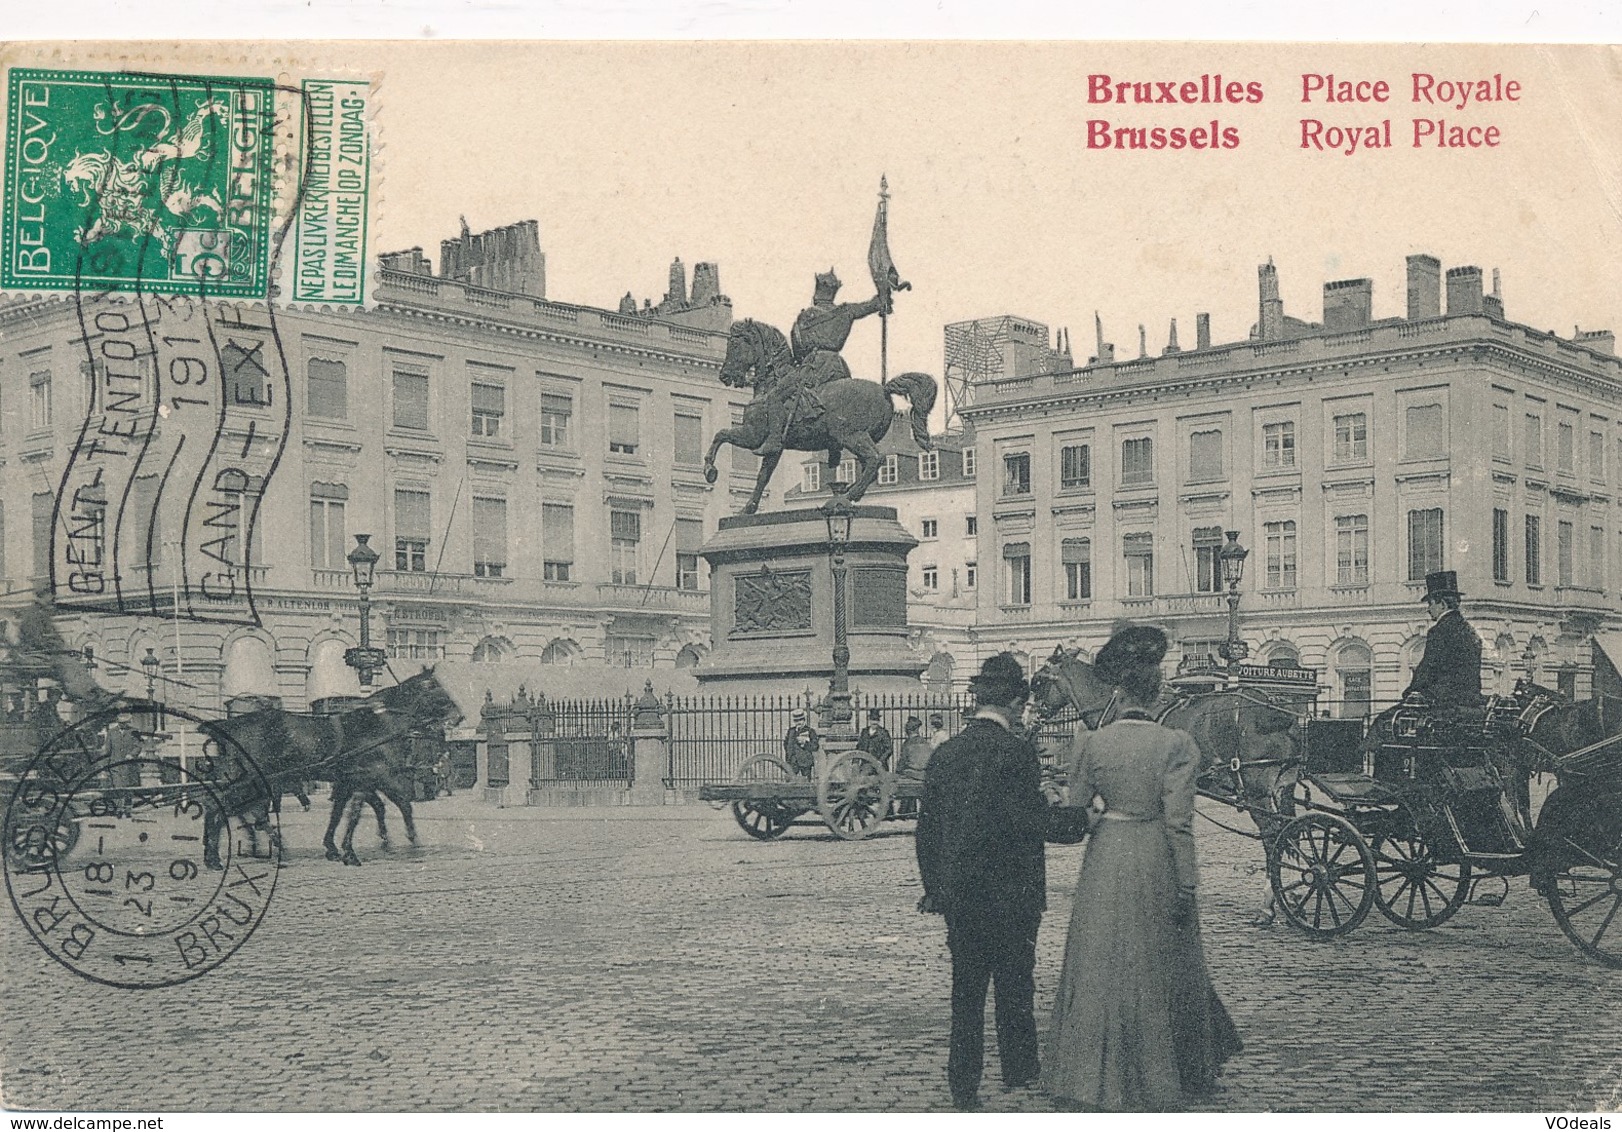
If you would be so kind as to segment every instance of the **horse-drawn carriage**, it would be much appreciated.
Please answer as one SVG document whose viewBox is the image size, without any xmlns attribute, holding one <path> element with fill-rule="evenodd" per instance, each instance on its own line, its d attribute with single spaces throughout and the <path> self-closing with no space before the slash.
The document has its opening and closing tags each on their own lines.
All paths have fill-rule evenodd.
<svg viewBox="0 0 1622 1132">
<path fill-rule="evenodd" d="M 1251 816 L 1263 844 L 1275 904 L 1290 924 L 1317 938 L 1331 938 L 1355 930 L 1374 909 L 1403 929 L 1422 930 L 1441 925 L 1475 894 L 1477 904 L 1501 904 L 1511 877 L 1526 876 L 1549 904 L 1557 924 L 1580 950 L 1602 963 L 1622 967 L 1622 740 L 1619 713 L 1600 699 L 1575 705 L 1557 693 L 1523 681 L 1511 695 L 1494 697 L 1483 711 L 1441 711 L 1410 701 L 1376 720 L 1374 743 L 1347 743 L 1340 721 L 1310 720 L 1310 700 L 1240 683 L 1204 691 L 1174 690 L 1161 719 L 1193 733 L 1205 759 L 1198 793 Z M 1112 693 L 1075 654 L 1057 650 L 1032 682 L 1038 701 L 1071 707 L 1089 727 L 1109 720 Z M 1533 821 L 1527 780 L 1533 772 L 1552 772 L 1558 782 Z"/>
</svg>

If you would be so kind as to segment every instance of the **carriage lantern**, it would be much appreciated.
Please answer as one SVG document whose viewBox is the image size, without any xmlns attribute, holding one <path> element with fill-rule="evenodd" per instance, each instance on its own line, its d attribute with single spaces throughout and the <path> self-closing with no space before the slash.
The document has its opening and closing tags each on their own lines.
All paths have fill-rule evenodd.
<svg viewBox="0 0 1622 1132">
<path fill-rule="evenodd" d="M 829 541 L 833 594 L 833 673 L 830 682 L 824 731 L 831 739 L 848 739 L 853 737 L 854 729 L 849 686 L 849 651 L 847 633 L 845 554 L 851 538 L 854 510 L 849 504 L 837 497 L 823 509 Z"/>
<path fill-rule="evenodd" d="M 371 686 L 373 670 L 383 665 L 381 650 L 371 648 L 369 625 L 369 591 L 373 583 L 375 567 L 381 555 L 369 545 L 370 534 L 355 534 L 356 545 L 347 555 L 359 593 L 360 621 L 360 647 L 346 651 L 345 662 L 358 670 L 359 682 L 363 687 Z"/>
<path fill-rule="evenodd" d="M 1229 612 L 1227 638 L 1218 649 L 1219 656 L 1227 662 L 1229 684 L 1237 683 L 1238 667 L 1248 654 L 1248 648 L 1239 636 L 1238 623 L 1239 587 L 1243 577 L 1244 565 L 1250 551 L 1238 542 L 1239 531 L 1230 530 L 1225 532 L 1227 541 L 1218 553 L 1223 580 L 1227 587 Z"/>
</svg>

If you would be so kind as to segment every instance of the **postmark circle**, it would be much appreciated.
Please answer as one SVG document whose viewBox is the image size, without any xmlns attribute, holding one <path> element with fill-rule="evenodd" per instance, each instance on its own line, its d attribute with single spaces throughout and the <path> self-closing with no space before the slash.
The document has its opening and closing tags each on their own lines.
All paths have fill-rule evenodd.
<svg viewBox="0 0 1622 1132">
<path fill-rule="evenodd" d="M 132 747 L 129 738 L 152 726 L 153 708 L 126 705 L 66 726 L 41 747 L 12 793 L 5 815 L 6 884 L 12 906 L 38 944 L 54 959 L 81 976 L 106 985 L 138 989 L 174 985 L 208 973 L 245 944 L 267 912 L 278 873 L 275 815 L 258 802 L 272 797 L 269 781 L 248 751 L 218 735 L 213 753 L 187 759 L 185 766 Z M 180 721 L 201 724 L 201 718 L 160 706 L 155 709 L 166 726 Z M 254 825 L 236 815 L 257 810 Z M 271 851 L 263 857 L 253 851 L 261 845 Z M 208 852 L 211 835 L 218 855 Z"/>
</svg>

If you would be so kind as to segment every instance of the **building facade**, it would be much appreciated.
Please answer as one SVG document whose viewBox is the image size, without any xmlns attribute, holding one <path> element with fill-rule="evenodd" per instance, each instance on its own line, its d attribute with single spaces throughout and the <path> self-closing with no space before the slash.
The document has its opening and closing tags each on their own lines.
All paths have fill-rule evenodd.
<svg viewBox="0 0 1622 1132">
<path fill-rule="evenodd" d="M 704 265 L 702 299 L 635 316 L 546 300 L 545 264 L 533 221 L 445 241 L 438 275 L 418 248 L 383 257 L 375 310 L 277 309 L 291 405 L 270 404 L 272 391 L 228 371 L 217 376 L 248 415 L 288 413 L 284 449 L 272 475 L 238 485 L 240 510 L 207 521 L 221 528 L 214 546 L 239 582 L 251 581 L 261 624 L 220 625 L 181 618 L 177 546 L 187 500 L 138 473 L 129 491 L 105 502 L 100 530 L 152 530 L 136 569 L 151 597 L 141 615 L 84 614 L 63 624 L 69 643 L 107 661 L 101 678 L 119 690 L 143 691 L 148 648 L 183 705 L 215 710 L 237 694 L 277 695 L 291 708 L 358 688 L 342 654 L 359 640 L 357 593 L 346 556 L 362 533 L 379 552 L 371 622 L 374 640 L 402 662 L 522 660 L 556 665 L 691 666 L 707 652 L 708 581 L 697 548 L 748 495 L 757 465 L 750 453 L 723 453 L 718 484 L 706 484 L 701 466 L 711 435 L 740 415 L 744 399 L 717 380 L 730 314 L 714 265 Z M 30 299 L 0 309 L 0 569 L 11 604 L 28 601 L 35 581 L 48 572 L 54 493 L 90 406 L 93 381 L 104 405 L 112 377 L 88 362 L 72 302 Z M 140 429 L 162 430 L 149 373 L 135 410 Z"/>
<path fill-rule="evenodd" d="M 1467 596 L 1462 609 L 1483 640 L 1484 688 L 1504 689 L 1526 673 L 1577 694 L 1612 680 L 1622 573 L 1622 367 L 1608 331 L 1561 338 L 1506 320 L 1495 272 L 1491 294 L 1474 266 L 1446 271 L 1432 256 L 1412 256 L 1404 318 L 1373 319 L 1370 280 L 1328 282 L 1320 323 L 1286 316 L 1271 262 L 1260 269 L 1258 319 L 1248 340 L 1212 346 L 1205 315 L 1193 349 L 1177 349 L 1175 333 L 1163 354 L 1119 362 L 1103 340 L 1092 362 L 1080 370 L 984 382 L 963 412 L 977 434 L 980 592 L 977 632 L 983 648 L 1008 647 L 1037 658 L 1057 642 L 1095 649 L 1122 618 L 1161 624 L 1182 657 L 1209 655 L 1227 634 L 1226 599 L 1217 556 L 1229 529 L 1249 548 L 1238 628 L 1257 660 L 1297 661 L 1321 672 L 1321 705 L 1350 716 L 1399 695 L 1419 657 L 1428 624 L 1421 601 L 1426 573 L 1454 569 Z"/>
</svg>

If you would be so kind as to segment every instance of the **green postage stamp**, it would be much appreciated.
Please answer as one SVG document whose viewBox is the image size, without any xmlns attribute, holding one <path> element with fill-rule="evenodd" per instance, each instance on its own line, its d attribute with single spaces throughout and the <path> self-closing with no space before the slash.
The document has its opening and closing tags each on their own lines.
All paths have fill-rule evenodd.
<svg viewBox="0 0 1622 1132">
<path fill-rule="evenodd" d="M 13 68 L 7 79 L 1 290 L 161 293 L 358 305 L 365 299 L 365 244 L 371 155 L 369 87 L 365 81 L 305 79 L 296 87 L 261 78 Z M 284 259 L 281 246 L 291 237 L 294 254 Z"/>
</svg>

